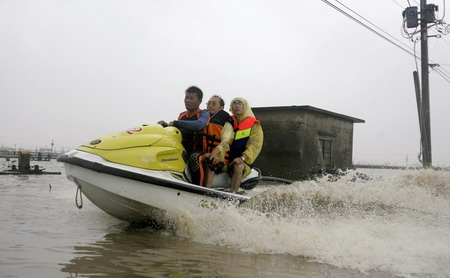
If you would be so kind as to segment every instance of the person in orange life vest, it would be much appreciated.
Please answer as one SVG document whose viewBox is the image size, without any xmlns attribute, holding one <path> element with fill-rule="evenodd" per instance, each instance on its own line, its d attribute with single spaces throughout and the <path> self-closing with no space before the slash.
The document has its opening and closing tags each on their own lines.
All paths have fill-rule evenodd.
<svg viewBox="0 0 450 278">
<path fill-rule="evenodd" d="M 186 111 L 180 113 L 178 120 L 172 121 L 167 124 L 164 120 L 157 123 L 166 126 L 175 126 L 182 132 L 182 144 L 189 155 L 195 152 L 204 152 L 203 140 L 204 141 L 200 133 L 205 128 L 209 121 L 209 114 L 206 110 L 202 110 L 199 108 L 203 97 L 203 92 L 197 86 L 190 86 L 185 92 L 185 96 L 184 100 Z"/>
<path fill-rule="evenodd" d="M 237 97 L 232 100 L 230 110 L 233 114 L 235 135 L 232 143 L 230 147 L 228 168 L 232 175 L 230 185 L 230 191 L 235 192 L 239 189 L 241 180 L 249 174 L 250 174 L 251 168 L 262 148 L 263 144 L 263 131 L 260 122 L 255 117 L 247 101 L 243 98 Z"/>
<path fill-rule="evenodd" d="M 206 128 L 207 138 L 207 153 L 203 156 L 210 166 L 206 166 L 204 169 L 205 172 L 203 186 L 210 188 L 212 185 L 215 171 L 220 170 L 223 168 L 225 158 L 225 154 L 230 150 L 230 143 L 234 135 L 233 124 L 233 120 L 229 114 L 224 110 L 225 102 L 219 95 L 213 95 L 207 103 L 207 110 L 210 115 L 210 121 Z"/>
</svg>

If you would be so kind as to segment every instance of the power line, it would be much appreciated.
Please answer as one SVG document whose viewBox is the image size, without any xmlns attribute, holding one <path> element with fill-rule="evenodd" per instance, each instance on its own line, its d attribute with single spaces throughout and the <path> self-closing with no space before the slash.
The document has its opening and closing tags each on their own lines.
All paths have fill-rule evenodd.
<svg viewBox="0 0 450 278">
<path fill-rule="evenodd" d="M 400 7 L 403 9 L 405 8 L 395 0 L 391 0 L 394 2 Z"/>
<path fill-rule="evenodd" d="M 408 50 L 396 43 L 367 25 L 351 15 L 335 5 L 331 3 L 327 0 L 322 0 L 322 1 L 331 7 L 344 15 L 354 21 L 385 40 L 396 46 L 407 53 L 413 56 L 414 56 L 414 54 Z"/>
<path fill-rule="evenodd" d="M 450 76 L 450 72 L 446 69 L 441 67 L 440 69 Z M 448 66 L 448 64 L 439 64 L 437 65 L 442 66 L 443 65 Z"/>
<path fill-rule="evenodd" d="M 442 72 L 441 69 L 432 67 L 433 70 L 438 74 L 446 81 L 449 83 L 450 83 L 450 75 L 448 75 Z"/>
<path fill-rule="evenodd" d="M 354 14 L 368 23 L 395 40 L 401 43 L 403 46 L 386 37 L 386 36 L 375 30 L 369 26 L 348 13 L 339 7 L 333 4 L 327 0 L 321 0 L 323 2 L 339 12 L 377 35 L 383 39 L 387 41 L 396 46 L 407 53 L 413 56 L 416 62 L 416 68 L 417 66 L 417 59 L 423 60 L 417 57 L 417 53 L 414 46 L 414 49 L 413 49 L 397 39 L 376 25 L 347 6 L 338 0 L 334 0 L 338 3 Z M 448 81 L 447 75 L 445 74 L 446 70 L 444 69 L 439 69 L 439 71 L 434 70 L 440 75 L 447 81 Z M 433 61 L 430 58 L 430 60 L 434 64 L 438 64 Z M 409 50 L 405 48 L 411 49 Z M 408 3 L 409 5 L 409 0 Z"/>
<path fill-rule="evenodd" d="M 354 14 L 363 19 L 363 20 L 376 28 L 391 38 L 395 40 L 404 46 L 410 49 L 410 50 L 414 50 L 411 47 L 405 44 L 404 43 L 393 36 L 385 31 L 381 28 L 364 17 L 338 0 L 334 0 L 338 3 Z"/>
<path fill-rule="evenodd" d="M 441 22 L 445 17 L 446 9 L 446 5 L 445 7 L 446 2 L 447 1 L 443 0 L 443 14 L 441 20 L 440 18 Z"/>
<path fill-rule="evenodd" d="M 416 49 L 416 45 L 417 41 L 414 41 L 414 56 L 416 68 L 416 71 L 419 72 L 418 61 L 417 62 L 418 58 L 416 54 L 417 53 L 415 49 Z"/>
<path fill-rule="evenodd" d="M 448 74 L 449 75 L 450 75 L 450 71 L 446 70 L 448 69 L 442 68 L 441 69 L 441 70 Z M 450 46 L 450 44 L 445 40 L 446 39 L 442 37 L 439 39 L 442 39 L 446 44 Z M 442 65 L 448 66 L 448 64 L 443 64 L 439 63 L 440 67 Z"/>
<path fill-rule="evenodd" d="M 443 40 L 446 44 L 450 46 L 450 43 L 448 42 L 443 38 L 441 36 L 441 40 L 442 38 Z"/>
<path fill-rule="evenodd" d="M 440 67 L 440 64 L 434 64 L 430 65 L 431 68 L 436 71 L 440 73 L 442 75 L 440 76 L 444 76 L 449 79 L 450 79 L 450 73 L 444 69 Z"/>
</svg>

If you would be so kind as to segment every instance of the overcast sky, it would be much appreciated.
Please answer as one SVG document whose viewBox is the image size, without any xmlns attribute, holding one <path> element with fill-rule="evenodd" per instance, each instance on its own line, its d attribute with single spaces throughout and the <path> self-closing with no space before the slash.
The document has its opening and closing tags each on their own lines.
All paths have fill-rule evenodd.
<svg viewBox="0 0 450 278">
<path fill-rule="evenodd" d="M 295 105 L 308 105 L 366 120 L 365 124 L 355 124 L 353 156 L 354 163 L 372 163 L 415 164 L 420 147 L 418 117 L 412 73 L 416 67 L 414 57 L 346 17 L 322 1 L 274 0 L 182 0 L 178 1 L 96 0 L 0 0 L 0 92 L 1 98 L 0 131 L 0 146 L 32 148 L 49 146 L 53 139 L 57 148 L 74 148 L 98 136 L 162 119 L 173 120 L 184 108 L 184 90 L 191 85 L 198 85 L 206 93 L 202 108 L 210 95 L 219 94 L 229 102 L 234 96 L 243 96 L 254 107 Z M 430 83 L 433 165 L 450 166 L 450 83 L 435 72 L 430 71 Z M 408 5 L 407 0 L 343 0 L 329 1 L 337 6 L 341 2 L 392 36 L 391 40 L 411 48 L 415 45 L 401 35 L 402 12 Z M 429 39 L 429 54 L 431 59 L 450 75 L 450 35 Z M 441 0 L 433 3 L 439 5 L 439 17 L 443 15 L 443 4 Z M 446 21 L 450 15 L 448 2 Z"/>
</svg>

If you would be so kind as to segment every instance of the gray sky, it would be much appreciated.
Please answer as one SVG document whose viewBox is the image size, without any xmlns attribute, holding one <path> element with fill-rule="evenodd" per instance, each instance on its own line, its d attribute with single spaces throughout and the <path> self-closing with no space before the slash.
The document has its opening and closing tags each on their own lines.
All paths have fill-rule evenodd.
<svg viewBox="0 0 450 278">
<path fill-rule="evenodd" d="M 417 109 L 412 74 L 415 69 L 414 57 L 354 22 L 321 1 L 271 0 L 182 0 L 178 1 L 96 0 L 0 0 L 0 93 L 1 99 L 0 146 L 32 148 L 49 146 L 53 139 L 57 149 L 77 146 L 98 136 L 162 119 L 173 120 L 183 109 L 184 90 L 191 85 L 197 85 L 204 91 L 206 100 L 213 94 L 219 94 L 229 101 L 236 96 L 245 97 L 253 107 L 295 105 L 309 105 L 366 120 L 364 124 L 355 124 L 353 159 L 355 163 L 378 163 L 405 164 L 407 156 L 409 165 L 416 163 L 420 145 Z M 430 76 L 433 165 L 450 166 L 450 109 L 450 83 L 431 70 Z M 401 36 L 402 11 L 409 3 L 404 0 L 341 0 L 344 4 L 394 37 L 411 49 L 415 44 Z M 442 69 L 450 73 L 450 34 L 440 39 L 430 38 L 429 43 L 430 60 L 441 64 Z M 443 4 L 441 0 L 433 3 L 439 5 L 439 16 L 443 15 Z M 445 21 L 449 22 L 450 10 L 448 2 Z"/>
</svg>

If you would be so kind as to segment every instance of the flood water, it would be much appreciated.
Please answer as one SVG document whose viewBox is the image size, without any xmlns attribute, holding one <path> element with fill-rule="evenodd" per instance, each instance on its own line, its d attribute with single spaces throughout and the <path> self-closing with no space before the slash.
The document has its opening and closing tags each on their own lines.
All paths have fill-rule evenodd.
<svg viewBox="0 0 450 278">
<path fill-rule="evenodd" d="M 450 173 L 445 171 L 405 170 L 357 170 L 337 179 L 297 182 L 293 184 L 256 188 L 262 193 L 241 207 L 230 207 L 214 209 L 200 208 L 195 215 L 182 211 L 170 212 L 173 228 L 160 231 L 151 227 L 134 227 L 111 217 L 83 198 L 83 209 L 75 207 L 76 186 L 66 179 L 62 165 L 55 161 L 30 163 L 45 167 L 47 171 L 61 171 L 63 175 L 0 176 L 0 277 L 238 277 L 450 277 Z M 0 168 L 4 161 L 0 159 Z"/>
</svg>

